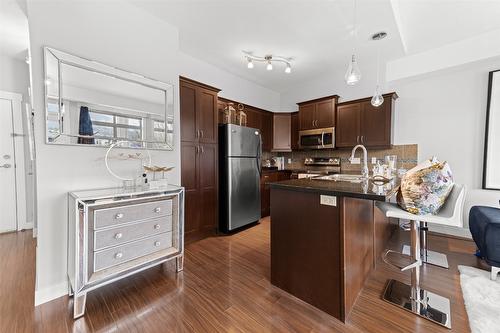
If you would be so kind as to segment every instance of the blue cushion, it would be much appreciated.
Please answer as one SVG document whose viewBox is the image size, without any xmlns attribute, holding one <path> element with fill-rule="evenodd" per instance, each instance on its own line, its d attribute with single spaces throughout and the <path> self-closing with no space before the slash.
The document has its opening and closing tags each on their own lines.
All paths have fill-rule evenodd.
<svg viewBox="0 0 500 333">
<path fill-rule="evenodd" d="M 473 238 L 486 262 L 490 265 L 500 267 L 500 209 L 482 206 L 475 206 L 471 208 L 469 215 L 469 228 Z"/>
</svg>

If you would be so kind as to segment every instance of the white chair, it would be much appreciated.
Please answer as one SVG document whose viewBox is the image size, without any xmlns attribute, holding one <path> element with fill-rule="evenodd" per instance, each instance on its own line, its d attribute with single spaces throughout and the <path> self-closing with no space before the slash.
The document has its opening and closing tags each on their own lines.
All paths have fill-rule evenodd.
<svg viewBox="0 0 500 333">
<path fill-rule="evenodd" d="M 455 184 L 445 203 L 436 215 L 418 215 L 412 214 L 400 208 L 397 204 L 384 202 L 377 202 L 376 205 L 388 217 L 410 220 L 411 243 L 409 249 L 409 255 L 399 254 L 405 257 L 411 259 L 411 263 L 404 267 L 391 263 L 388 256 L 398 252 L 387 250 L 384 254 L 384 261 L 394 266 L 403 271 L 412 269 L 411 282 L 411 286 L 395 280 L 389 280 L 383 298 L 387 301 L 439 324 L 446 327 L 451 328 L 450 307 L 450 303 L 448 299 L 420 288 L 420 267 L 423 261 L 429 258 L 426 239 L 427 223 L 459 227 L 463 225 L 462 214 L 465 197 L 465 188 L 463 185 Z M 448 267 L 447 260 L 446 261 L 446 267 Z"/>
</svg>

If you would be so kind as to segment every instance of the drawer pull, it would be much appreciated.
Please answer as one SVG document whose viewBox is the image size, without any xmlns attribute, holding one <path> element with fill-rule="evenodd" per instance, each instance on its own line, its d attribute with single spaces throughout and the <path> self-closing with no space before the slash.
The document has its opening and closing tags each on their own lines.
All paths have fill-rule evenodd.
<svg viewBox="0 0 500 333">
<path fill-rule="evenodd" d="M 116 253 L 114 257 L 116 258 L 114 259 L 119 259 L 123 257 L 123 253 L 119 252 L 117 253 Z"/>
<path fill-rule="evenodd" d="M 154 212 L 158 213 L 161 212 L 161 208 L 160 207 L 156 207 L 154 210 Z"/>
<path fill-rule="evenodd" d="M 160 230 L 160 224 L 155 224 L 154 227 L 154 229 L 158 230 L 159 228 Z"/>
<path fill-rule="evenodd" d="M 118 233 L 116 234 L 115 234 L 114 238 L 117 239 L 123 238 L 121 237 L 123 236 L 122 233 Z"/>
<path fill-rule="evenodd" d="M 155 241 L 154 246 L 156 247 L 160 246 L 161 242 L 160 244 L 160 241 Z"/>
<path fill-rule="evenodd" d="M 124 217 L 124 214 L 122 213 L 118 213 L 115 215 L 115 219 L 120 219 Z"/>
</svg>

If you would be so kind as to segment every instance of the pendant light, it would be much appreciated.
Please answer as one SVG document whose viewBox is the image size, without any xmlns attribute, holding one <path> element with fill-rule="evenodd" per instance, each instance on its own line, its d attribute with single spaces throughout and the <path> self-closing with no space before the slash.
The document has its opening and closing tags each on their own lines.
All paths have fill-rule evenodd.
<svg viewBox="0 0 500 333">
<path fill-rule="evenodd" d="M 380 68 L 380 44 L 379 42 L 377 53 L 377 82 L 375 91 L 373 96 L 371 100 L 371 104 L 375 107 L 378 107 L 383 104 L 384 100 L 384 99 L 381 92 L 380 85 L 380 80 L 379 76 Z M 377 33 L 372 36 L 372 40 L 376 41 L 380 41 L 381 40 L 387 36 L 387 33 L 383 32 L 378 32 L 380 33 Z"/>
<path fill-rule="evenodd" d="M 354 7 L 353 16 L 353 28 L 352 32 L 354 41 L 353 42 L 353 51 L 350 62 L 347 69 L 345 76 L 345 80 L 346 84 L 350 85 L 354 85 L 361 80 L 361 72 L 358 66 L 355 55 L 355 49 L 357 40 L 356 19 L 356 13 L 357 5 L 356 0 L 353 0 L 353 9 Z"/>
</svg>

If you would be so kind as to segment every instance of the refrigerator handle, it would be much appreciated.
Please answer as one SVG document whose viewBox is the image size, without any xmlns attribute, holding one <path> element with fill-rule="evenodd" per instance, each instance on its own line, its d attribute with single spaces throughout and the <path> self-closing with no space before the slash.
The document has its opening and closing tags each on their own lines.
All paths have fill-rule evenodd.
<svg viewBox="0 0 500 333">
<path fill-rule="evenodd" d="M 259 174 L 260 177 L 262 174 L 261 162 L 262 152 L 262 140 L 260 132 L 259 135 L 259 142 L 258 146 L 257 151 L 256 161 Z"/>
</svg>

